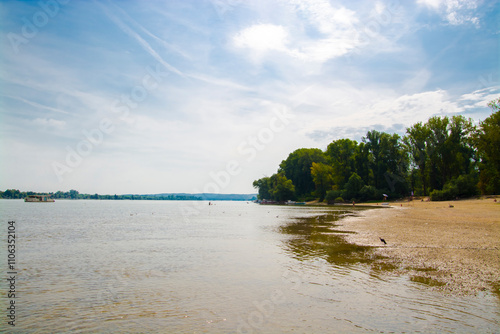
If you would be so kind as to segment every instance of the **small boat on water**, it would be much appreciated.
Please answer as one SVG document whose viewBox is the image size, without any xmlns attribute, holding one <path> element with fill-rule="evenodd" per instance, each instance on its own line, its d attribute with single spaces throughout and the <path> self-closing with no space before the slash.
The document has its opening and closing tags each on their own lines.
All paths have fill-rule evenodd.
<svg viewBox="0 0 500 334">
<path fill-rule="evenodd" d="M 55 200 L 51 198 L 47 195 L 30 195 L 26 197 L 24 201 L 27 202 L 55 202 Z"/>
<path fill-rule="evenodd" d="M 306 205 L 306 202 L 297 202 L 289 200 L 290 201 L 288 201 L 284 204 L 291 205 Z"/>
</svg>

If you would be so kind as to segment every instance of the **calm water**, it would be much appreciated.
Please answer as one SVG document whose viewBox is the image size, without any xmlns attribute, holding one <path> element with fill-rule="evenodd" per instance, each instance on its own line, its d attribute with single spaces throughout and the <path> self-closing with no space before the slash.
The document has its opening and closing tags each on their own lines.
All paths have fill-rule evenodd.
<svg viewBox="0 0 500 334">
<path fill-rule="evenodd" d="M 53 203 L 26 203 L 16 200 L 0 200 L 0 214 L 2 222 L 2 275 L 6 277 L 6 237 L 8 220 L 16 220 L 18 273 L 16 285 L 18 291 L 16 328 L 7 327 L 6 312 L 2 314 L 0 330 L 18 333 L 96 332 L 103 333 L 251 333 L 412 332 L 487 333 L 500 331 L 500 304 L 497 297 L 489 294 L 473 297 L 457 297 L 434 291 L 425 285 L 410 281 L 409 277 L 398 277 L 382 270 L 369 261 L 370 249 L 345 245 L 338 234 L 332 233 L 332 221 L 350 213 L 326 208 L 265 206 L 244 202 L 217 202 L 212 207 L 206 202 L 140 201 L 57 201 Z M 2 279 L 2 310 L 7 308 L 6 283 Z"/>
</svg>

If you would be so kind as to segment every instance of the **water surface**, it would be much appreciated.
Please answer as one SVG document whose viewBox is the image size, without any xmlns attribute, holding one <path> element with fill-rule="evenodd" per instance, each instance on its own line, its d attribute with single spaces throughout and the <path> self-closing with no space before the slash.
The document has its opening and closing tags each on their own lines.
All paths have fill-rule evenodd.
<svg viewBox="0 0 500 334">
<path fill-rule="evenodd" d="M 3 229 L 1 254 L 5 254 L 7 221 L 16 220 L 18 272 L 17 288 L 19 292 L 16 327 L 7 326 L 4 315 L 0 328 L 16 333 L 93 332 L 126 333 L 152 332 L 167 333 L 264 333 L 397 332 L 500 332 L 500 308 L 498 298 L 488 293 L 478 296 L 459 297 L 437 291 L 403 276 L 396 276 L 384 269 L 369 248 L 346 244 L 334 228 L 334 221 L 353 212 L 340 208 L 272 206 L 262 206 L 245 202 L 218 202 L 210 206 L 205 202 L 169 201 L 80 201 L 61 200 L 51 203 L 27 203 L 17 200 L 0 200 L 0 212 Z M 6 275 L 6 254 L 1 270 Z"/>
</svg>

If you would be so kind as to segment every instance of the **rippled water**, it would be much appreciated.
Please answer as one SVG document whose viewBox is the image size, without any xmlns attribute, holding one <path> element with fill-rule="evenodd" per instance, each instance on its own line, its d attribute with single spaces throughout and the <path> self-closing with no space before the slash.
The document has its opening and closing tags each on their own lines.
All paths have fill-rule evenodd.
<svg viewBox="0 0 500 334">
<path fill-rule="evenodd" d="M 480 296 L 458 297 L 435 291 L 406 277 L 397 277 L 374 264 L 370 249 L 346 244 L 340 235 L 332 230 L 333 221 L 351 212 L 321 207 L 262 206 L 245 202 L 217 202 L 211 206 L 206 202 L 141 201 L 57 201 L 53 203 L 26 203 L 16 200 L 0 200 L 0 213 L 2 221 L 2 275 L 6 275 L 6 237 L 8 220 L 16 220 L 18 270 L 16 328 L 9 327 L 3 314 L 0 329 L 16 333 L 92 332 L 121 333 L 242 333 L 263 332 L 267 333 L 394 332 L 500 332 L 500 305 L 497 297 L 486 293 Z M 6 285 L 4 281 L 1 294 L 5 297 Z M 2 309 L 6 309 L 7 301 L 4 297 Z"/>
</svg>

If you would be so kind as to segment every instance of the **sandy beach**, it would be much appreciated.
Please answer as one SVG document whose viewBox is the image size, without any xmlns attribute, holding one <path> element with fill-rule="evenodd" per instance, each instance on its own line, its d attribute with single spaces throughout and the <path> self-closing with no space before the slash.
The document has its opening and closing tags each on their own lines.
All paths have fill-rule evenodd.
<svg viewBox="0 0 500 334">
<path fill-rule="evenodd" d="M 386 257 L 390 265 L 395 267 L 394 271 L 409 274 L 413 280 L 428 284 L 440 289 L 447 290 L 462 294 L 474 293 L 489 290 L 499 294 L 500 283 L 500 198 L 486 198 L 482 199 L 437 202 L 419 201 L 394 202 L 387 208 L 382 209 L 361 211 L 357 217 L 349 217 L 341 221 L 339 229 L 357 233 L 346 235 L 346 241 L 361 245 L 376 246 L 376 254 Z M 387 244 L 380 241 L 379 237 L 383 238 Z"/>
</svg>

